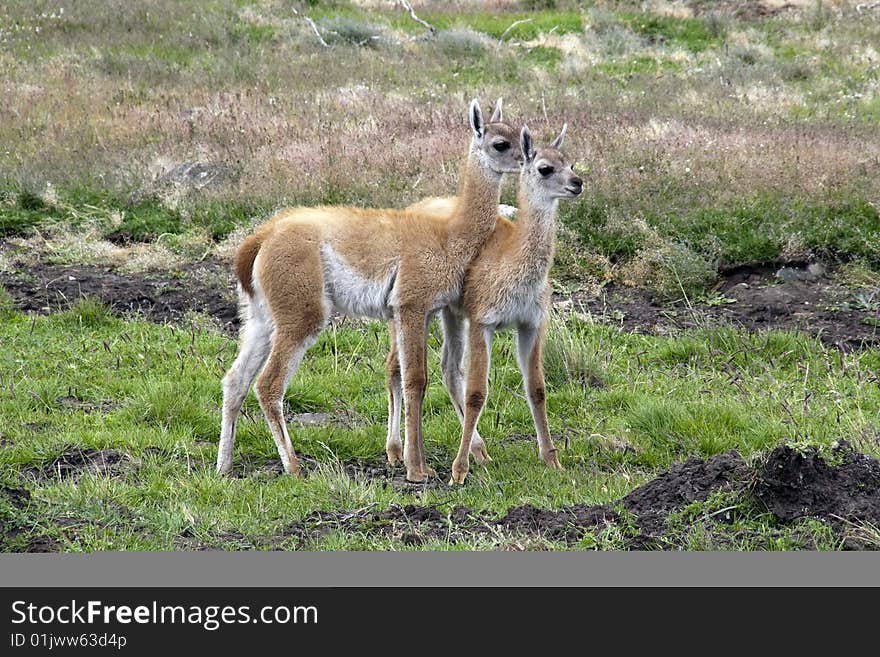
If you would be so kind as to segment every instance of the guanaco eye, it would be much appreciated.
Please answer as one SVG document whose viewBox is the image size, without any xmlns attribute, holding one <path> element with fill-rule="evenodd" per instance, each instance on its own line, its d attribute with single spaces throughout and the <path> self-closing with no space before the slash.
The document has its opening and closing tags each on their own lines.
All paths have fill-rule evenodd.
<svg viewBox="0 0 880 657">
<path fill-rule="evenodd" d="M 510 142 L 498 142 L 493 145 L 494 149 L 499 152 L 504 152 L 510 149 Z"/>
<path fill-rule="evenodd" d="M 554 172 L 554 168 L 550 166 L 545 165 L 538 168 L 539 173 L 542 177 L 546 177 Z"/>
</svg>

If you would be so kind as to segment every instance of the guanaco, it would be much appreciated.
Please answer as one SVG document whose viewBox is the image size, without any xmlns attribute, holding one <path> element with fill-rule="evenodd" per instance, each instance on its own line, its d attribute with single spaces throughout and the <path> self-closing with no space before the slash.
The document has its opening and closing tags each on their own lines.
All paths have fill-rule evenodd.
<svg viewBox="0 0 880 657">
<path fill-rule="evenodd" d="M 503 122 L 501 98 L 487 123 L 476 99 L 469 106 L 471 141 L 460 177 L 458 194 L 448 217 L 438 218 L 434 213 L 391 209 L 375 210 L 346 207 L 293 208 L 280 211 L 244 240 L 234 259 L 243 322 L 238 355 L 223 380 L 223 413 L 216 472 L 223 474 L 231 472 L 236 419 L 253 382 L 286 474 L 302 474 L 283 416 L 283 394 L 309 346 L 316 340 L 334 309 L 346 315 L 396 321 L 396 348 L 400 355 L 406 423 L 406 446 L 402 455 L 409 481 L 419 482 L 434 474 L 425 461 L 421 429 L 421 415 L 427 377 L 426 350 L 427 324 L 433 312 L 459 298 L 466 267 L 495 228 L 503 173 L 519 172 L 523 158 L 515 129 Z"/>
<path fill-rule="evenodd" d="M 499 216 L 493 233 L 467 271 L 460 303 L 442 308 L 444 340 L 441 361 L 443 380 L 462 426 L 461 444 L 453 465 L 450 484 L 463 484 L 468 471 L 469 451 L 480 464 L 491 460 L 484 442 L 477 431 L 477 423 L 487 397 L 491 344 L 496 330 L 514 327 L 517 332 L 517 357 L 536 431 L 540 457 L 551 468 L 562 469 L 548 426 L 542 357 L 551 293 L 548 275 L 554 257 L 556 226 L 555 217 L 559 199 L 574 198 L 582 194 L 583 182 L 560 151 L 567 130 L 565 126 L 550 146 L 535 151 L 529 128 L 523 127 L 520 137 L 524 163 L 520 176 L 517 219 L 515 223 Z M 397 355 L 392 340 L 387 363 L 389 406 L 389 444 L 399 435 L 399 398 L 400 392 Z M 422 213 L 430 212 L 439 217 L 448 216 L 455 203 L 454 197 L 427 199 L 409 207 Z M 468 354 L 467 384 L 465 389 L 462 367 L 466 334 Z M 394 334 L 396 326 L 390 321 L 390 332 Z"/>
</svg>

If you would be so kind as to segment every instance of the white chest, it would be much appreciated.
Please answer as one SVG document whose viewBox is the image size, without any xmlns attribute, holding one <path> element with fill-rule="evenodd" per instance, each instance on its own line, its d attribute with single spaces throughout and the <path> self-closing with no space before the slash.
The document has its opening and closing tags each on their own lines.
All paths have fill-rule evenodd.
<svg viewBox="0 0 880 657">
<path fill-rule="evenodd" d="M 504 292 L 484 315 L 481 319 L 482 323 L 501 329 L 516 325 L 539 326 L 544 319 L 545 311 L 543 303 L 544 291 L 544 286 L 526 285 L 522 284 L 512 287 Z"/>
</svg>

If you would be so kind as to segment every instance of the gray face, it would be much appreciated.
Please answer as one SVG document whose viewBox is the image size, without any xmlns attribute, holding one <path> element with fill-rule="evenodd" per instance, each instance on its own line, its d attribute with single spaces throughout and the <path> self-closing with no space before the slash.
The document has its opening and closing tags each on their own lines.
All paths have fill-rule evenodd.
<svg viewBox="0 0 880 657">
<path fill-rule="evenodd" d="M 486 124 L 484 137 L 480 149 L 493 170 L 499 173 L 517 173 L 521 169 L 523 158 L 517 130 L 505 123 L 498 122 Z"/>
<path fill-rule="evenodd" d="M 502 106 L 502 100 L 500 97 L 496 102 L 495 110 L 487 123 L 484 119 L 479 104 L 476 100 L 472 101 L 469 110 L 469 118 L 473 136 L 473 145 L 477 150 L 481 164 L 498 174 L 519 172 L 523 161 L 521 146 L 518 132 L 508 124 L 503 121 Z"/>
</svg>

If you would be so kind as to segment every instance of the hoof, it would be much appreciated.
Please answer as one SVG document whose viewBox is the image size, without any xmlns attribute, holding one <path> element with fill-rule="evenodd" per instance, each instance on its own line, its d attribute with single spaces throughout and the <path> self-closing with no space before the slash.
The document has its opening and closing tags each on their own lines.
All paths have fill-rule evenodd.
<svg viewBox="0 0 880 657">
<path fill-rule="evenodd" d="M 493 460 L 489 454 L 484 443 L 477 445 L 472 444 L 470 451 L 478 464 L 483 465 Z"/>
<path fill-rule="evenodd" d="M 453 472 L 452 476 L 449 482 L 449 486 L 457 486 L 464 485 L 467 476 L 467 472 L 461 473 L 457 473 Z"/>
<path fill-rule="evenodd" d="M 416 484 L 426 482 L 427 477 L 422 471 L 417 471 L 412 473 L 408 472 L 405 478 L 407 482 Z"/>
<path fill-rule="evenodd" d="M 403 450 L 401 445 L 397 444 L 393 444 L 393 445 L 386 447 L 386 453 L 388 460 L 389 466 L 396 466 L 399 462 L 403 462 Z"/>
<path fill-rule="evenodd" d="M 557 450 L 553 449 L 546 454 L 542 455 L 542 459 L 546 465 L 552 469 L 558 470 L 562 470 L 564 469 L 558 459 Z"/>
</svg>

